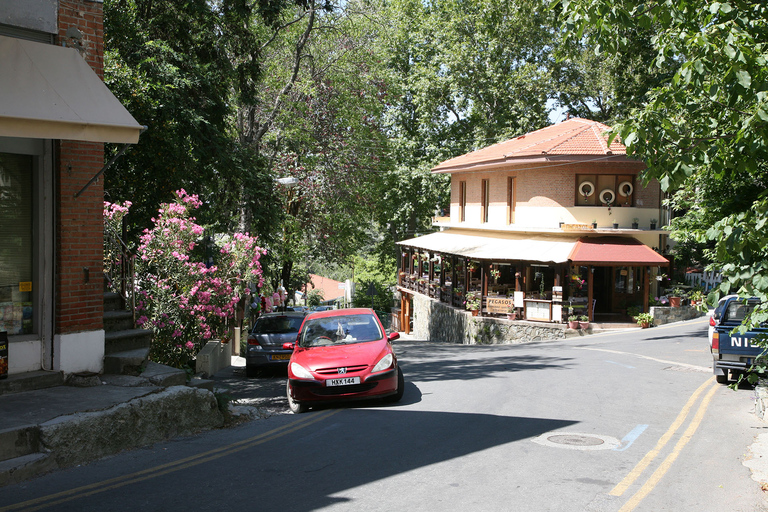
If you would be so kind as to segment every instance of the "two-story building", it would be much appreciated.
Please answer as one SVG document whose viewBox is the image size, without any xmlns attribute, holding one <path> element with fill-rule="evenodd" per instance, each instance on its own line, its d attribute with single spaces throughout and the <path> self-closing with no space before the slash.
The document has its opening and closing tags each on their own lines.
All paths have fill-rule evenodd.
<svg viewBox="0 0 768 512">
<path fill-rule="evenodd" d="M 499 315 L 514 311 L 518 318 L 551 322 L 565 321 L 570 309 L 603 322 L 626 320 L 626 309 L 634 306 L 648 312 L 650 293 L 654 292 L 659 268 L 668 266 L 668 260 L 657 251 L 667 246 L 668 233 L 657 228 L 666 222 L 660 186 L 655 180 L 643 186 L 639 178 L 645 164 L 627 157 L 625 147 L 615 138 L 609 146 L 606 124 L 575 118 L 440 163 L 431 172 L 451 174 L 450 217 L 436 217 L 433 223 L 440 231 L 400 242 L 401 253 L 399 287 L 402 296 L 400 324 L 407 331 L 413 294 L 420 294 L 456 307 L 464 307 L 467 296 L 482 296 L 481 315 Z"/>
<path fill-rule="evenodd" d="M 137 144 L 142 128 L 103 83 L 103 6 L 101 0 L 0 0 L 0 334 L 9 338 L 9 374 L 27 374 L 39 371 L 54 371 L 62 374 L 102 371 L 105 351 L 103 261 L 103 180 L 99 178 L 105 167 L 104 143 Z"/>
</svg>

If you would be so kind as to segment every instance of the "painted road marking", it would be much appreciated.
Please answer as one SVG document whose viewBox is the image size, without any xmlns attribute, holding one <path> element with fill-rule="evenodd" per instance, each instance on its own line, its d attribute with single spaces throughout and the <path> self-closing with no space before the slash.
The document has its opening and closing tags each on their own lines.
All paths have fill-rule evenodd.
<svg viewBox="0 0 768 512">
<path fill-rule="evenodd" d="M 645 424 L 640 424 L 642 425 L 638 425 L 624 437 L 621 441 L 621 446 L 613 449 L 616 451 L 623 451 L 630 447 L 637 438 L 646 430 L 649 425 Z"/>
<path fill-rule="evenodd" d="M 315 414 L 311 414 L 289 424 L 276 428 L 253 437 L 182 459 L 139 471 L 134 473 L 87 485 L 0 508 L 0 512 L 22 509 L 29 512 L 39 510 L 80 498 L 85 497 L 146 480 L 205 463 L 248 448 L 256 446 L 289 434 L 325 419 L 341 411 L 331 410 Z"/>
<path fill-rule="evenodd" d="M 623 355 L 628 355 L 657 362 L 683 367 L 699 371 L 708 373 L 712 371 L 711 367 L 706 367 L 684 363 L 660 359 L 640 354 L 607 349 L 590 347 L 573 347 L 574 349 L 583 350 L 587 350 L 604 352 Z"/>
<path fill-rule="evenodd" d="M 630 369 L 635 369 L 635 367 L 621 363 L 616 362 L 611 360 L 606 360 L 606 362 L 613 364 L 614 364 Z"/>
<path fill-rule="evenodd" d="M 660 452 L 679 428 L 685 420 L 691 408 L 700 395 L 706 388 L 714 383 L 714 378 L 710 378 L 705 381 L 692 395 L 687 402 L 665 434 L 661 437 L 654 448 L 644 456 L 641 460 L 625 478 L 611 490 L 609 494 L 613 496 L 621 496 L 627 489 L 640 475 Z"/>
<path fill-rule="evenodd" d="M 677 458 L 685 446 L 690 440 L 698 428 L 709 405 L 715 392 L 719 389 L 719 385 L 716 385 L 711 388 L 702 401 L 696 414 L 681 438 L 677 442 L 673 450 L 645 483 L 618 512 L 631 512 L 642 501 L 647 494 L 651 492 L 666 473 Z"/>
</svg>

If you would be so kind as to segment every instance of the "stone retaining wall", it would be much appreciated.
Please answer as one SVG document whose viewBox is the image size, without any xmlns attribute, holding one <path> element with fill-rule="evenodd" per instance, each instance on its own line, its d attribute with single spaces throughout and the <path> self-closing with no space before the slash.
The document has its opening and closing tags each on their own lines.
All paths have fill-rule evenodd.
<svg viewBox="0 0 768 512">
<path fill-rule="evenodd" d="M 415 293 L 413 299 L 413 336 L 423 340 L 445 342 L 459 344 L 512 344 L 533 341 L 554 340 L 565 339 L 566 326 L 562 324 L 550 324 L 538 322 L 517 321 L 488 317 L 472 317 L 470 312 L 451 307 L 438 301 Z"/>
<path fill-rule="evenodd" d="M 658 325 L 697 318 L 706 315 L 708 312 L 702 312 L 691 306 L 671 307 L 666 307 L 654 306 L 650 308 L 650 312 L 654 319 L 654 325 Z"/>
</svg>

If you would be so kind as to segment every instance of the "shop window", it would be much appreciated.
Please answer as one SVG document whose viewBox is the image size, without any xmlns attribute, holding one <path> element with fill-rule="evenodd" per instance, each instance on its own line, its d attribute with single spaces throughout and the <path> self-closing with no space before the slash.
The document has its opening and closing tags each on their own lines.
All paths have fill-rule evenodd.
<svg viewBox="0 0 768 512">
<path fill-rule="evenodd" d="M 33 333 L 33 288 L 35 284 L 33 258 L 34 245 L 33 232 L 33 188 L 34 164 L 32 156 L 0 153 L 0 232 L 0 299 L 0 330 L 4 330 L 12 335 Z"/>
</svg>

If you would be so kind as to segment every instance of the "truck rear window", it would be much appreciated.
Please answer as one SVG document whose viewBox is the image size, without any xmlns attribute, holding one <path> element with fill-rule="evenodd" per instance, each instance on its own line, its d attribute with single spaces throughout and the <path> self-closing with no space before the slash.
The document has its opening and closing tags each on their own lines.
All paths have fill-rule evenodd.
<svg viewBox="0 0 768 512">
<path fill-rule="evenodd" d="M 742 322 L 754 308 L 755 305 L 751 303 L 747 304 L 742 303 L 737 301 L 732 301 L 728 306 L 726 315 L 725 320 L 732 322 Z"/>
</svg>

